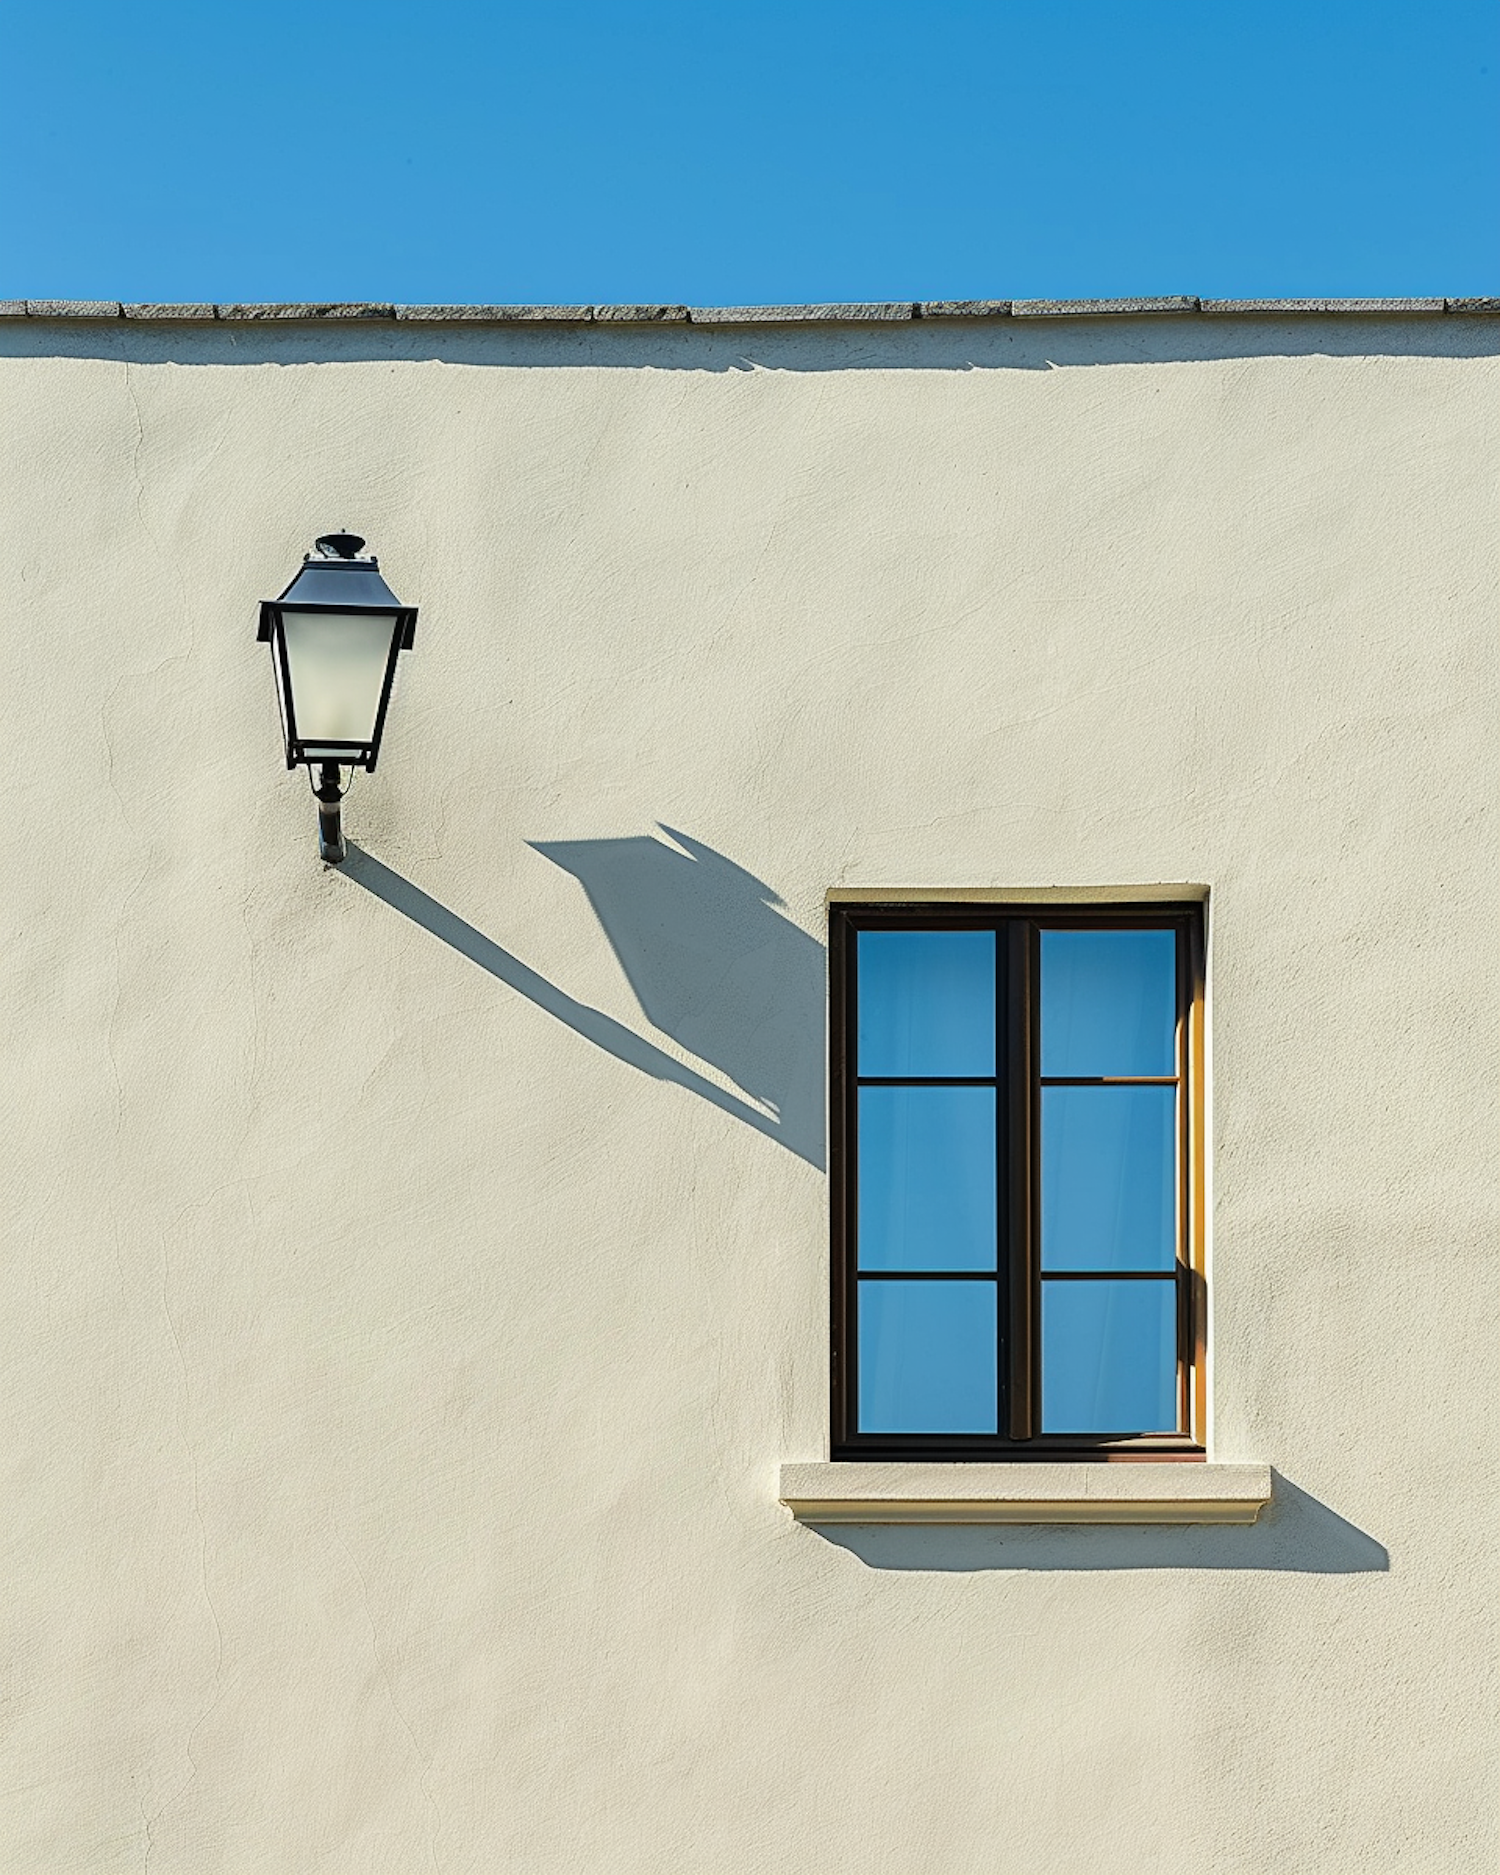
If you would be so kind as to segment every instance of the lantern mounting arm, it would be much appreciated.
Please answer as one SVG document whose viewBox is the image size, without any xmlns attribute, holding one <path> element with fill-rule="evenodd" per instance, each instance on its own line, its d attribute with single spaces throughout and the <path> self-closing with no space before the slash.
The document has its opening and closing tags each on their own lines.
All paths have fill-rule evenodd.
<svg viewBox="0 0 1500 1875">
<path fill-rule="evenodd" d="M 340 769 L 336 763 L 324 762 L 321 766 L 318 781 L 313 783 L 310 768 L 309 781 L 318 804 L 318 835 L 319 857 L 326 863 L 332 865 L 342 864 L 348 855 L 342 831 L 341 803 L 349 788 L 340 786 Z"/>
</svg>

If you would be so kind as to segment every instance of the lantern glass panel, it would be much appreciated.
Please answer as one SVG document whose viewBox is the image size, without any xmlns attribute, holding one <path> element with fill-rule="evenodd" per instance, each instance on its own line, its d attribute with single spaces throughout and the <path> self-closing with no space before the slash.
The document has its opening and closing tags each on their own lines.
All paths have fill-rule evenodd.
<svg viewBox="0 0 1500 1875">
<path fill-rule="evenodd" d="M 372 744 L 397 620 L 390 615 L 341 614 L 285 609 L 282 619 L 297 739 L 309 755 L 316 757 L 322 744 Z"/>
</svg>

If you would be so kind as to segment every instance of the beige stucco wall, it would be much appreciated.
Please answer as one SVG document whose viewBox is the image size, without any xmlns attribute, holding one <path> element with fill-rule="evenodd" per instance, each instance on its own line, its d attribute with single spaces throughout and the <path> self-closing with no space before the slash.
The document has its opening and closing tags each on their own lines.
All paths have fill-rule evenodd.
<svg viewBox="0 0 1500 1875">
<path fill-rule="evenodd" d="M 257 1875 L 630 1871 L 892 1875 L 1489 1871 L 1497 1864 L 1497 1249 L 1496 536 L 1500 323 L 1176 320 L 798 333 L 143 330 L 29 323 L 0 330 L 5 840 L 4 1870 Z M 827 1266 L 821 1035 L 824 892 L 833 887 L 1118 885 L 1200 881 L 1212 887 L 1214 1456 L 1273 1463 L 1279 1501 L 1253 1530 L 806 1530 L 775 1502 L 778 1463 L 825 1452 Z M 349 798 L 350 868 L 320 868 L 305 780 L 285 774 L 255 607 L 330 526 L 363 532 L 422 624 L 401 672 L 381 769 Z"/>
</svg>

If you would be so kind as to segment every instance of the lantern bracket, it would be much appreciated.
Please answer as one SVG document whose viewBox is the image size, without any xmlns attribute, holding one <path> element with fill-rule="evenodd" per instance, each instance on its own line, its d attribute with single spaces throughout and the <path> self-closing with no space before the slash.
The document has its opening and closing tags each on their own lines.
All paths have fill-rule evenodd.
<svg viewBox="0 0 1500 1875">
<path fill-rule="evenodd" d="M 348 854 L 342 831 L 341 805 L 348 788 L 339 786 L 340 770 L 336 763 L 323 763 L 321 767 L 318 782 L 312 783 L 310 770 L 309 779 L 318 807 L 318 836 L 319 856 L 327 865 L 342 865 Z"/>
</svg>

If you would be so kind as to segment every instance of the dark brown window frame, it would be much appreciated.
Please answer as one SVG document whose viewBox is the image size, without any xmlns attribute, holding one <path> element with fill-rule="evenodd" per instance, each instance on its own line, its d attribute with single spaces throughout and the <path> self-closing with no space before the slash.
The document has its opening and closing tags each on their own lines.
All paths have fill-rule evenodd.
<svg viewBox="0 0 1500 1875">
<path fill-rule="evenodd" d="M 1196 1460 L 1205 1457 L 1206 1339 L 1204 1128 L 1204 905 L 1190 901 L 1108 904 L 911 901 L 838 902 L 830 907 L 830 1174 L 832 1242 L 831 1458 L 835 1460 Z M 998 1281 L 1007 1305 L 1001 1314 L 999 1434 L 863 1434 L 857 1430 L 857 1383 L 855 935 L 860 930 L 900 929 L 995 930 L 1004 959 L 997 1013 L 997 1087 L 1000 1139 L 1001 1252 Z M 1036 994 L 1042 929 L 1174 929 L 1179 933 L 1176 1074 L 1179 1083 L 1177 1244 L 1178 1428 L 1174 1433 L 1124 1436 L 1040 1434 L 1039 1320 L 1041 1291 L 1039 1228 L 1039 1000 Z"/>
</svg>

